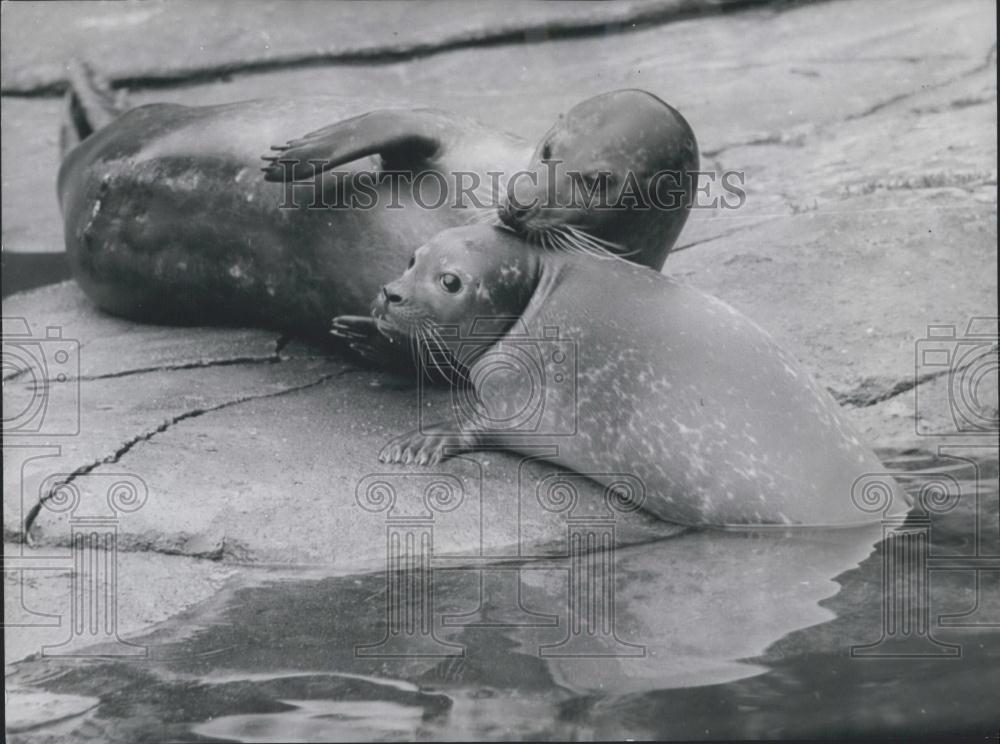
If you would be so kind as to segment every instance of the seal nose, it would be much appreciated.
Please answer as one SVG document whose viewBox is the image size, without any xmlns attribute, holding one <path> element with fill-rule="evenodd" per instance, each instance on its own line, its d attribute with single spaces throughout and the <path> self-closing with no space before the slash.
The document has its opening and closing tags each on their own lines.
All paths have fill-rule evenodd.
<svg viewBox="0 0 1000 744">
<path fill-rule="evenodd" d="M 500 210 L 500 218 L 507 225 L 515 229 L 526 224 L 542 211 L 543 203 L 543 196 L 546 192 L 548 181 L 548 174 L 544 168 L 534 171 L 525 171 L 514 174 L 508 182 L 506 192 L 506 198 Z"/>
<path fill-rule="evenodd" d="M 523 221 L 527 210 L 515 205 L 508 197 L 501 206 L 500 211 L 500 218 L 506 224 L 511 227 L 518 227 Z"/>
<path fill-rule="evenodd" d="M 514 194 L 509 192 L 500 209 L 499 215 L 502 221 L 510 227 L 516 228 L 525 223 L 539 211 L 538 204 L 531 199 L 523 200 L 516 198 Z"/>
<path fill-rule="evenodd" d="M 394 304 L 402 302 L 402 296 L 391 290 L 388 285 L 382 286 L 381 292 L 383 301 L 387 304 Z"/>
</svg>

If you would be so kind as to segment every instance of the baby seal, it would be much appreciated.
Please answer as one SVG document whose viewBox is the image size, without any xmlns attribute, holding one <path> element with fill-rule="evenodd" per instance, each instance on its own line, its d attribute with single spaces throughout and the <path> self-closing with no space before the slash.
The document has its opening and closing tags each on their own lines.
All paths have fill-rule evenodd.
<svg viewBox="0 0 1000 744">
<path fill-rule="evenodd" d="M 499 212 L 502 222 L 539 246 L 598 252 L 608 251 L 659 271 L 685 223 L 699 165 L 699 154 L 694 132 L 680 113 L 657 97 L 643 90 L 620 90 L 591 98 L 574 107 L 545 134 L 534 153 L 526 171 L 515 175 L 507 184 L 507 197 Z"/>
<path fill-rule="evenodd" d="M 663 275 L 635 265 L 526 247 L 516 235 L 494 227 L 481 225 L 443 231 L 417 250 L 404 274 L 382 288 L 372 310 L 381 333 L 398 339 L 419 337 L 437 369 L 445 369 L 454 382 L 453 421 L 427 426 L 391 442 L 380 455 L 382 462 L 433 464 L 457 451 L 470 451 L 487 444 L 525 452 L 543 442 L 558 446 L 552 462 L 584 474 L 629 474 L 645 484 L 644 507 L 662 518 L 686 525 L 740 526 L 767 525 L 850 525 L 881 517 L 860 511 L 851 499 L 855 479 L 882 468 L 827 393 L 764 330 L 726 304 Z"/>
</svg>

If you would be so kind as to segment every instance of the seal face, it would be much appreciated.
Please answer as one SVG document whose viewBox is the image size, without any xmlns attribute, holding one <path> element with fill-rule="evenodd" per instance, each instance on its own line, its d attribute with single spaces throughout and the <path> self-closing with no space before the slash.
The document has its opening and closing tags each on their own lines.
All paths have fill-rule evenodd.
<svg viewBox="0 0 1000 744">
<path fill-rule="evenodd" d="M 700 162 L 694 132 L 680 113 L 652 94 L 639 90 L 621 90 L 594 97 L 575 106 L 548 131 L 538 146 L 526 171 L 516 174 L 508 183 L 506 203 L 499 209 L 502 221 L 536 244 L 546 247 L 599 253 L 606 250 L 639 264 L 660 270 L 686 220 L 694 193 L 693 176 Z"/>
<path fill-rule="evenodd" d="M 450 352 L 455 363 L 468 368 L 478 355 L 503 337 L 513 319 L 522 313 L 536 286 L 540 269 L 539 258 L 535 251 L 526 249 L 518 238 L 506 230 L 472 227 L 443 232 L 416 250 L 402 276 L 384 286 L 375 301 L 372 313 L 379 331 L 390 337 L 417 337 L 425 344 L 433 344 L 436 351 Z M 490 230 L 490 254 L 485 254 L 480 249 L 483 229 Z M 444 338 L 438 330 L 446 326 L 455 331 Z"/>
<path fill-rule="evenodd" d="M 83 140 L 65 156 L 58 176 L 66 245 L 74 276 L 91 299 L 107 311 L 135 319 L 166 323 L 259 325 L 302 335 L 324 335 L 331 316 L 365 312 L 373 294 L 394 276 L 414 248 L 436 233 L 469 222 L 470 210 L 451 208 L 456 194 L 446 193 L 447 207 L 430 210 L 405 189 L 397 194 L 388 180 L 363 183 L 362 175 L 396 169 L 444 174 L 474 173 L 493 190 L 489 172 L 513 174 L 532 158 L 530 143 L 449 112 L 426 109 L 384 109 L 358 114 L 336 100 L 317 99 L 253 101 L 202 108 L 157 103 L 99 119 L 109 124 L 80 131 Z M 575 108 L 536 149 L 532 167 L 540 167 L 541 155 L 552 150 L 585 171 L 609 165 L 613 171 L 644 174 L 651 168 L 698 163 L 692 134 L 678 114 L 648 93 L 629 91 L 601 96 Z M 686 208 L 675 212 L 598 214 L 586 208 L 559 210 L 524 219 L 507 216 L 508 223 L 547 246 L 586 252 L 616 250 L 626 259 L 658 268 L 685 220 Z M 314 209 L 317 193 L 350 191 L 370 194 L 372 208 Z M 85 94 L 89 81 L 78 75 L 76 96 L 97 110 L 100 96 Z M 286 142 L 265 156 L 264 177 L 260 176 L 260 152 L 267 142 Z M 336 166 L 351 177 L 347 185 L 328 172 Z M 672 137 L 682 137 L 673 150 L 663 144 Z"/>
<path fill-rule="evenodd" d="M 385 462 L 437 463 L 448 447 L 472 450 L 485 444 L 530 453 L 543 443 L 557 446 L 554 462 L 583 474 L 616 474 L 640 480 L 647 496 L 643 506 L 662 518 L 682 524 L 724 526 L 785 525 L 847 525 L 882 518 L 857 508 L 851 497 L 855 481 L 882 468 L 830 398 L 767 333 L 726 304 L 660 274 L 630 264 L 532 249 L 513 250 L 505 234 L 483 225 L 446 231 L 415 253 L 413 265 L 381 295 L 374 308 L 387 332 L 412 333 L 415 328 L 458 326 L 443 341 L 468 371 L 459 380 L 476 394 L 455 396 L 453 419 L 392 441 L 379 456 Z M 522 271 L 531 292 L 501 291 L 496 302 L 493 282 L 515 270 Z M 468 294 L 448 292 L 449 275 L 461 277 Z M 472 329 L 485 321 L 492 333 L 477 335 Z"/>
</svg>

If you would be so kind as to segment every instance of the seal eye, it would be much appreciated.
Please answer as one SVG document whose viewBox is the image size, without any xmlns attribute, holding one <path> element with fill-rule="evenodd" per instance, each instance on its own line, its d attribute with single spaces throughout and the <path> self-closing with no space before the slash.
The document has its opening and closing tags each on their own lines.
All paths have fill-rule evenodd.
<svg viewBox="0 0 1000 744">
<path fill-rule="evenodd" d="M 454 274 L 450 273 L 445 273 L 439 276 L 440 283 L 444 290 L 450 294 L 454 294 L 460 291 L 462 287 L 462 283 L 460 278 Z"/>
</svg>

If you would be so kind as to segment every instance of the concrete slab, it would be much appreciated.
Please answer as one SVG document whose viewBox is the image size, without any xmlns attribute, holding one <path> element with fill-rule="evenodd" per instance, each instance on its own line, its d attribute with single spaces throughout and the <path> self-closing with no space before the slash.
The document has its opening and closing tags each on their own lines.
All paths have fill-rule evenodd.
<svg viewBox="0 0 1000 744">
<path fill-rule="evenodd" d="M 693 216 L 666 270 L 726 300 L 771 330 L 838 397 L 874 445 L 889 452 L 935 442 L 914 432 L 916 414 L 938 435 L 954 422 L 948 377 L 918 377 L 915 352 L 930 323 L 964 324 L 996 309 L 996 134 L 995 5 L 974 0 L 953 3 L 843 0 L 780 12 L 751 12 L 714 20 L 692 19 L 626 34 L 448 51 L 407 61 L 235 74 L 224 81 L 132 92 L 133 103 L 166 100 L 198 104 L 274 95 L 334 94 L 369 108 L 379 100 L 451 107 L 530 137 L 539 137 L 559 112 L 592 93 L 627 85 L 648 88 L 680 107 L 697 131 L 707 168 L 745 170 L 747 200 L 740 210 L 701 210 Z M 60 347 L 77 353 L 66 382 L 45 405 L 44 426 L 4 438 L 4 553 L 19 560 L 68 558 L 71 513 L 35 508 L 47 477 L 64 475 L 88 497 L 101 496 L 123 475 L 140 480 L 149 493 L 144 506 L 119 520 L 129 630 L 142 627 L 213 593 L 232 564 L 315 564 L 355 570 L 382 562 L 387 512 L 361 508 L 357 489 L 382 473 L 373 456 L 390 435 L 413 426 L 418 409 L 413 387 L 256 329 L 168 328 L 129 323 L 97 313 L 70 283 L 4 300 L 4 315 L 23 318 L 45 360 Z M 89 36 L 55 25 L 68 45 L 77 37 L 103 40 L 84 51 L 112 75 L 192 74 L 252 60 L 280 67 L 281 56 L 259 56 L 260 46 L 279 40 L 295 54 L 337 56 L 375 52 L 308 45 L 330 31 L 322 23 L 272 23 L 270 37 L 246 35 L 239 20 L 203 24 L 231 35 L 202 52 L 203 30 L 164 23 L 160 13 L 191 14 L 185 5 L 71 6 Z M 487 452 L 446 465 L 440 476 L 460 486 L 462 504 L 435 517 L 442 550 L 471 560 L 477 548 L 510 559 L 517 548 L 544 554 L 565 538 L 565 524 L 528 497 L 548 468 Z M 3 250 L 60 250 L 62 243 L 54 186 L 58 100 L 3 97 Z M 4 3 L 4 90 L 50 90 L 62 76 L 50 50 L 8 45 L 11 13 L 49 13 Z M 383 5 L 390 23 L 359 19 L 331 43 L 362 33 L 384 46 L 398 25 L 415 25 L 411 9 Z M 677 529 L 634 512 L 618 518 L 620 541 L 630 544 L 675 534 Z M 5 409 L 37 415 L 38 392 L 25 375 L 4 381 Z M 392 469 L 399 508 L 422 505 L 427 475 Z M 139 47 L 161 27 L 172 58 L 190 66 L 168 69 Z M 488 26 L 492 19 L 466 11 L 428 45 Z M 65 572 L 37 582 L 30 596 L 65 603 Z M 545 6 L 538 16 L 608 12 L 609 6 Z M 12 542 L 35 510 L 34 547 Z M 682 573 L 688 554 L 676 550 L 677 564 L 655 567 L 665 576 Z M 579 493 L 587 514 L 602 504 L 597 488 Z M 9 660 L 40 640 L 9 645 Z M 48 326 L 62 329 L 61 341 L 44 336 Z M 177 590 L 161 588 L 172 576 L 180 577 Z M 986 404 L 996 400 L 995 388 L 982 390 Z M 235 57 L 209 57 L 225 46 Z"/>
<path fill-rule="evenodd" d="M 120 3 L 90 2 L 56 6 L 36 2 L 4 6 L 2 93 L 36 93 L 60 89 L 66 60 L 82 56 L 100 62 L 109 78 L 122 82 L 179 80 L 195 76 L 219 76 L 243 70 L 340 61 L 366 61 L 428 54 L 442 49 L 514 41 L 542 42 L 555 36 L 608 33 L 641 24 L 668 22 L 674 18 L 716 14 L 730 6 L 761 4 L 742 0 L 627 0 L 611 4 L 560 2 L 466 3 L 459 0 L 416 4 L 399 0 L 367 5 L 306 0 L 291 7 L 262 0 L 251 0 L 235 5 L 223 2 L 166 2 Z"/>
</svg>

